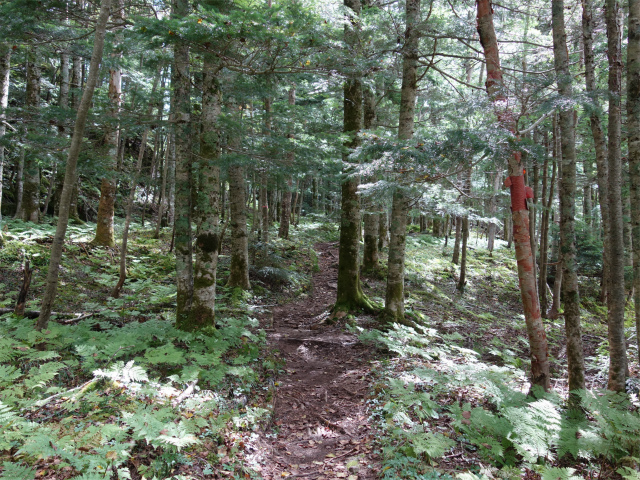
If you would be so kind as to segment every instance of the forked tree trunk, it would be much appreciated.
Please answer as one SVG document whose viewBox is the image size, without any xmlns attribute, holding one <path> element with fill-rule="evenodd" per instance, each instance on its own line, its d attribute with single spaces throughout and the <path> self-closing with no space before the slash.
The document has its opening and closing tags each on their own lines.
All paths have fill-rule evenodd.
<svg viewBox="0 0 640 480">
<path fill-rule="evenodd" d="M 175 150 L 175 205 L 174 220 L 175 238 L 174 242 L 176 258 L 177 294 L 176 326 L 180 329 L 190 329 L 190 315 L 193 293 L 193 274 L 192 217 L 192 192 L 191 101 L 190 97 L 191 85 L 189 50 L 188 42 L 179 42 L 174 45 L 174 60 L 172 68 L 172 84 L 174 99 L 174 132 L 173 143 Z M 189 11 L 189 0 L 173 0 L 173 15 L 177 18 L 185 18 Z"/>
<path fill-rule="evenodd" d="M 609 216 L 609 254 L 610 280 L 607 305 L 608 309 L 608 331 L 610 366 L 609 370 L 608 389 L 620 392 L 625 391 L 627 368 L 626 343 L 624 328 L 625 289 L 624 278 L 624 263 L 625 257 L 623 233 L 622 195 L 621 124 L 621 91 L 622 77 L 621 28 L 619 22 L 620 12 L 617 0 L 606 0 L 605 11 L 607 34 L 607 51 L 609 70 L 608 86 L 609 96 L 608 139 L 608 190 Z"/>
<path fill-rule="evenodd" d="M 81 148 L 85 126 L 93 95 L 97 82 L 104 44 L 105 32 L 110 10 L 111 0 L 102 0 L 100 11 L 96 24 L 93 49 L 87 82 L 78 110 L 66 166 L 65 177 L 61 196 L 58 221 L 54 238 L 51 249 L 49 266 L 47 272 L 46 287 L 37 323 L 37 329 L 41 330 L 47 327 L 50 317 L 53 303 L 56 296 L 58 280 L 58 274 L 69 216 L 69 211 L 73 189 L 76 179 L 76 170 L 77 162 Z"/>
<path fill-rule="evenodd" d="M 390 231 L 389 255 L 384 317 L 387 322 L 395 322 L 404 323 L 404 273 L 407 218 L 409 210 L 409 200 L 401 185 L 397 186 L 393 198 Z M 405 141 L 413 138 L 414 130 L 414 119 L 417 90 L 417 73 L 419 33 L 418 28 L 420 18 L 421 0 L 406 0 L 405 9 L 406 28 L 402 54 L 403 58 L 401 96 L 400 103 L 398 138 Z"/>
<path fill-rule="evenodd" d="M 534 261 L 531 249 L 529 225 L 529 218 L 526 205 L 526 194 L 520 152 L 514 151 L 509 160 L 509 176 L 513 230 L 518 268 L 519 283 L 530 346 L 531 368 L 531 380 L 533 385 L 538 385 L 546 390 L 550 389 L 550 378 L 547 340 L 540 312 L 534 268 Z M 493 23 L 492 7 L 489 0 L 477 0 L 477 23 L 480 42 L 483 47 L 487 72 L 486 88 L 489 96 L 495 107 L 499 123 L 506 129 L 515 133 L 515 119 L 508 105 L 508 101 L 504 91 L 504 84 L 500 65 L 498 44 Z"/>
<path fill-rule="evenodd" d="M 564 312 L 568 369 L 568 384 L 570 393 L 585 388 L 584 354 L 580 321 L 580 303 L 576 259 L 575 219 L 576 175 L 575 126 L 574 108 L 562 108 L 559 113 L 559 124 L 561 133 L 562 169 L 560 191 L 560 235 L 562 262 L 562 295 L 564 302 Z M 569 67 L 569 58 L 566 40 L 564 13 L 564 0 L 552 0 L 552 21 L 555 67 L 559 94 L 569 102 L 572 97 L 572 77 Z M 572 395 L 572 403 L 579 404 L 579 397 Z"/>
<path fill-rule="evenodd" d="M 633 243 L 634 300 L 636 332 L 640 332 L 640 0 L 629 0 L 627 67 L 627 120 L 630 182 L 631 186 L 631 204 Z M 640 334 L 636 333 L 638 352 L 640 356 Z"/>
</svg>

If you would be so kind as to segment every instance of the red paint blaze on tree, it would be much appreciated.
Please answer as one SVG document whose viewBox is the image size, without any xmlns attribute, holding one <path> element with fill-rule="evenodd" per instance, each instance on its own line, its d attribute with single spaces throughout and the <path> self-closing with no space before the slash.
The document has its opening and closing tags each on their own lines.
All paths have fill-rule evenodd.
<svg viewBox="0 0 640 480">
<path fill-rule="evenodd" d="M 519 284 L 530 345 L 531 367 L 531 380 L 533 385 L 539 385 L 546 390 L 550 389 L 548 346 L 540 311 L 533 257 L 530 241 L 529 214 L 527 210 L 526 198 L 532 198 L 531 188 L 525 186 L 520 152 L 514 151 L 509 160 L 509 176 L 504 185 L 510 187 L 513 227 L 513 232 L 518 270 Z M 486 60 L 487 74 L 486 88 L 495 110 L 500 126 L 516 134 L 516 123 L 504 91 L 503 78 L 500 66 L 498 44 L 493 21 L 490 0 L 477 0 L 477 29 Z"/>
</svg>

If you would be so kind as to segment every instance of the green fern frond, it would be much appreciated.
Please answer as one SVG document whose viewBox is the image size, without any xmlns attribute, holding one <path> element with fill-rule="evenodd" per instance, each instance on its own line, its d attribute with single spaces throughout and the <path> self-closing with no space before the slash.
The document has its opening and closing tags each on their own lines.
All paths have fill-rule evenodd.
<svg viewBox="0 0 640 480">
<path fill-rule="evenodd" d="M 13 480 L 33 480 L 35 477 L 36 471 L 30 467 L 15 463 L 9 462 L 3 462 L 3 471 L 1 475 L 0 474 L 0 479 Z"/>
<path fill-rule="evenodd" d="M 572 468 L 565 468 L 545 467 L 541 474 L 541 480 L 584 480 L 580 475 L 574 475 L 576 469 Z"/>
</svg>

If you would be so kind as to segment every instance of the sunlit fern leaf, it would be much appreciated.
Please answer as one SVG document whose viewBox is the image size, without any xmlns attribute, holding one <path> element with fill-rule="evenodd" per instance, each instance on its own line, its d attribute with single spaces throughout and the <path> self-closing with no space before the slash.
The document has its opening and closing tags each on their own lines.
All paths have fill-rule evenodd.
<svg viewBox="0 0 640 480">
<path fill-rule="evenodd" d="M 139 383 L 149 381 L 148 376 L 145 370 L 141 366 L 135 365 L 133 360 L 125 364 L 122 362 L 118 362 L 109 369 L 106 370 L 98 369 L 93 372 L 96 377 L 110 378 L 112 380 L 124 383 L 129 383 L 134 382 Z"/>
<path fill-rule="evenodd" d="M 572 468 L 563 468 L 547 467 L 542 471 L 541 476 L 542 480 L 583 480 L 581 476 L 577 475 L 574 475 L 576 469 Z"/>
<path fill-rule="evenodd" d="M 9 462 L 3 462 L 3 471 L 1 475 L 0 474 L 0 479 L 15 480 L 33 480 L 35 477 L 36 471 L 29 467 L 21 464 Z"/>
</svg>

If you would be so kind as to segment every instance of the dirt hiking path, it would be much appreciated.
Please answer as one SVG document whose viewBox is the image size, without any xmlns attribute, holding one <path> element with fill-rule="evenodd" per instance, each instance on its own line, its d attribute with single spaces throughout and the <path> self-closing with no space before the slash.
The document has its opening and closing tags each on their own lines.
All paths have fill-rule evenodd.
<svg viewBox="0 0 640 480">
<path fill-rule="evenodd" d="M 369 390 L 370 348 L 358 342 L 357 337 L 344 332 L 343 324 L 329 325 L 324 322 L 335 299 L 337 284 L 337 244 L 317 243 L 319 272 L 313 275 L 311 295 L 302 300 L 275 307 L 272 311 L 273 326 L 266 329 L 269 346 L 280 352 L 280 356 L 286 361 L 285 372 L 276 382 L 273 420 L 260 439 L 262 463 L 261 473 L 266 480 L 288 478 L 329 479 L 344 478 L 350 480 L 376 479 L 379 468 L 371 447 L 373 432 L 366 407 L 366 398 Z"/>
</svg>

